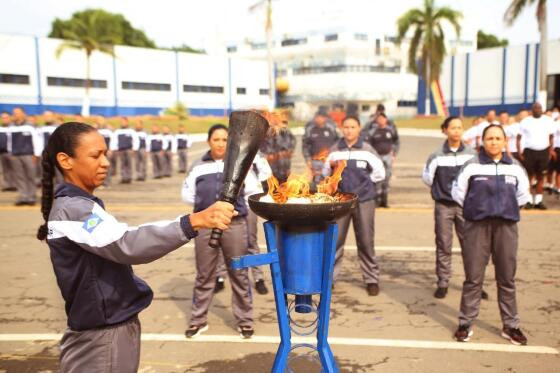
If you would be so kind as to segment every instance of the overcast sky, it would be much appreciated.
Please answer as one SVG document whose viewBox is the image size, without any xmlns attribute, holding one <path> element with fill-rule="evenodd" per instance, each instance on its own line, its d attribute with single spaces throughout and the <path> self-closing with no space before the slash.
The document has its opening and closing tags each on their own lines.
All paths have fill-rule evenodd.
<svg viewBox="0 0 560 373">
<path fill-rule="evenodd" d="M 141 29 L 160 46 L 176 46 L 184 43 L 193 47 L 210 49 L 214 46 L 246 38 L 259 39 L 263 35 L 264 9 L 258 9 L 249 13 L 248 8 L 259 0 L 137 0 L 133 1 L 115 0 L 2 0 L 3 17 L 0 23 L 0 33 L 46 36 L 49 32 L 52 20 L 57 17 L 64 19 L 69 18 L 73 12 L 87 8 L 102 8 L 108 11 L 121 13 L 137 28 Z M 395 19 L 410 8 L 422 6 L 422 0 L 273 0 L 274 32 L 279 35 L 302 32 L 309 30 L 348 29 L 395 35 Z M 511 0 L 436 0 L 436 5 L 448 5 L 464 13 L 463 27 L 467 36 L 479 29 L 509 40 L 511 45 L 535 42 L 539 39 L 534 6 L 525 10 L 513 27 L 506 27 L 503 21 L 503 14 Z M 560 39 L 560 0 L 548 1 L 548 39 Z"/>
</svg>

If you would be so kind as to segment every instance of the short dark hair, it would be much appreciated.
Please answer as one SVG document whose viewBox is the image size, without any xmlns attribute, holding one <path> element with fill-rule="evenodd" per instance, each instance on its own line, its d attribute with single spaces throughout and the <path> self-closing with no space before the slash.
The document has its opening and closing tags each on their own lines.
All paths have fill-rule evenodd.
<svg viewBox="0 0 560 373">
<path fill-rule="evenodd" d="M 494 128 L 499 128 L 502 132 L 505 138 L 507 137 L 504 129 L 501 125 L 495 124 L 491 124 L 485 128 L 482 133 L 482 139 L 484 139 L 486 134 L 489 129 Z"/>
<path fill-rule="evenodd" d="M 450 116 L 448 117 L 447 117 L 441 125 L 441 127 L 440 125 L 442 131 L 447 129 L 449 126 L 449 125 L 453 120 L 460 119 L 459 117 L 455 116 Z"/>
<path fill-rule="evenodd" d="M 228 129 L 224 124 L 218 123 L 211 126 L 208 131 L 208 136 L 207 140 L 211 140 L 210 139 L 215 131 L 221 129 L 225 130 L 227 133 Z"/>
<path fill-rule="evenodd" d="M 499 115 L 506 114 L 510 115 L 509 114 L 506 110 L 505 110 L 503 110 L 499 112 Z"/>
<path fill-rule="evenodd" d="M 354 115 L 346 115 L 342 121 L 342 123 L 346 122 L 346 121 L 351 119 L 356 121 L 360 127 L 361 125 L 361 123 L 358 117 Z"/>
</svg>

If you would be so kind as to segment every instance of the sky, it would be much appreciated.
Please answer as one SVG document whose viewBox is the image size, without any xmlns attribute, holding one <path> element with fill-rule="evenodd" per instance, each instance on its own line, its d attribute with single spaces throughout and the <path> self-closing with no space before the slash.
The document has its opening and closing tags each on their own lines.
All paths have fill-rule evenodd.
<svg viewBox="0 0 560 373">
<path fill-rule="evenodd" d="M 46 36 L 50 31 L 51 23 L 56 17 L 64 19 L 70 18 L 73 12 L 87 8 L 102 8 L 109 12 L 121 13 L 137 28 L 141 29 L 160 46 L 168 47 L 184 44 L 210 51 L 223 50 L 223 46 L 247 38 L 255 40 L 264 38 L 264 27 L 265 13 L 263 7 L 249 12 L 249 8 L 260 0 L 137 0 L 133 1 L 115 0 L 2 0 L 3 17 L 0 23 L 0 33 L 40 36 Z M 371 32 L 394 35 L 396 31 L 395 20 L 410 8 L 422 6 L 422 0 L 273 0 L 273 31 L 278 36 L 302 33 L 313 30 L 329 30 L 350 29 L 363 32 Z M 438 6 L 449 6 L 463 13 L 463 25 L 464 35 L 474 35 L 478 29 L 508 39 L 511 45 L 537 42 L 539 38 L 535 14 L 535 6 L 525 9 L 513 27 L 507 27 L 503 21 L 503 15 L 511 0 L 435 0 Z M 548 39 L 560 39 L 560 23 L 553 16 L 560 20 L 560 0 L 548 0 Z"/>
</svg>

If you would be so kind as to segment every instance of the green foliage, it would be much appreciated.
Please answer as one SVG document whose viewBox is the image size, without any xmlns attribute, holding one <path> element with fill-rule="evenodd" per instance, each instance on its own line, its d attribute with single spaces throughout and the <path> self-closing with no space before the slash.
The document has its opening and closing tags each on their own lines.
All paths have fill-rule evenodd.
<svg viewBox="0 0 560 373">
<path fill-rule="evenodd" d="M 164 114 L 167 115 L 172 115 L 176 116 L 180 119 L 186 119 L 188 116 L 188 110 L 186 106 L 181 102 L 176 102 L 173 106 L 164 110 Z"/>
<path fill-rule="evenodd" d="M 498 39 L 495 35 L 491 34 L 487 34 L 480 30 L 477 33 L 477 49 L 481 49 L 497 47 L 503 47 L 508 46 L 508 39 Z"/>
<path fill-rule="evenodd" d="M 103 44 L 117 45 L 124 45 L 148 48 L 156 48 L 155 43 L 147 37 L 143 31 L 134 28 L 126 18 L 122 15 L 107 12 L 101 9 L 87 9 L 83 11 L 75 12 L 70 19 L 66 20 L 56 19 L 52 22 L 52 29 L 48 37 L 59 38 L 79 42 L 83 44 L 85 49 L 88 50 L 86 39 L 91 38 Z"/>
<path fill-rule="evenodd" d="M 193 53 L 204 54 L 207 52 L 204 50 L 196 49 L 189 46 L 185 44 L 180 45 L 182 46 L 167 48 L 160 48 L 162 49 L 176 51 L 180 52 Z"/>
<path fill-rule="evenodd" d="M 409 30 L 413 30 L 413 35 L 411 39 L 408 52 L 409 62 L 409 69 L 415 73 L 422 75 L 426 82 L 431 82 L 439 78 L 443 61 L 446 54 L 445 37 L 442 26 L 443 21 L 449 22 L 454 28 L 458 37 L 460 35 L 461 27 L 459 22 L 462 17 L 461 13 L 448 7 L 436 7 L 433 0 L 424 0 L 424 6 L 420 9 L 418 8 L 412 9 L 403 14 L 397 21 L 397 43 L 399 44 L 403 41 Z M 419 54 L 422 64 L 422 71 L 418 71 L 416 63 Z M 429 77 L 427 69 L 429 62 Z"/>
</svg>

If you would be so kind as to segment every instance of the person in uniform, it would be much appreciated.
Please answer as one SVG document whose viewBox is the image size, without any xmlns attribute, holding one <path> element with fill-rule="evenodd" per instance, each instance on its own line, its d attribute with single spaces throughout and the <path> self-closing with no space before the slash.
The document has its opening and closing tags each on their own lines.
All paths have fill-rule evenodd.
<svg viewBox="0 0 560 373">
<path fill-rule="evenodd" d="M 338 220 L 338 237 L 335 258 L 333 281 L 337 280 L 341 270 L 344 246 L 350 222 L 353 222 L 358 252 L 358 258 L 367 292 L 371 297 L 379 294 L 379 266 L 374 247 L 374 230 L 376 183 L 385 179 L 385 170 L 381 160 L 372 147 L 360 137 L 360 123 L 358 117 L 348 116 L 343 121 L 342 129 L 343 137 L 330 149 L 330 153 L 325 162 L 323 172 L 324 176 L 330 175 L 333 169 L 342 161 L 346 161 L 346 166 L 342 174 L 342 178 L 338 185 L 338 191 L 356 194 L 359 202 L 357 207 L 348 215 Z"/>
<path fill-rule="evenodd" d="M 164 160 L 163 177 L 171 177 L 173 168 L 173 154 L 176 153 L 177 146 L 175 137 L 170 131 L 169 127 L 165 126 L 162 129 L 163 134 L 163 138 L 164 138 L 166 142 L 166 146 L 164 149 Z"/>
<path fill-rule="evenodd" d="M 153 298 L 153 293 L 148 284 L 135 275 L 131 266 L 151 262 L 183 246 L 197 235 L 198 230 L 214 228 L 226 229 L 235 213 L 232 205 L 225 202 L 218 202 L 199 212 L 183 215 L 174 220 L 149 223 L 134 227 L 119 221 L 105 210 L 104 202 L 94 195 L 95 189 L 101 186 L 109 170 L 106 142 L 95 128 L 83 123 L 71 122 L 60 125 L 53 133 L 46 146 L 42 156 L 43 175 L 41 212 L 45 222 L 38 230 L 37 238 L 42 241 L 46 239 L 50 252 L 50 257 L 60 291 L 65 303 L 68 329 L 64 332 L 60 344 L 60 372 L 103 372 L 116 370 L 120 373 L 136 373 L 139 367 L 141 326 L 137 314 L 149 306 Z M 64 181 L 55 188 L 53 180 L 56 168 L 64 174 Z"/>
<path fill-rule="evenodd" d="M 504 127 L 507 139 L 507 148 L 509 152 L 510 156 L 517 160 L 520 160 L 517 148 L 517 136 L 519 133 L 519 128 L 520 122 L 524 119 L 529 115 L 527 110 L 521 110 L 516 117 L 515 116 L 513 122 Z"/>
<path fill-rule="evenodd" d="M 12 122 L 10 114 L 5 111 L 1 113 L 0 140 L 0 162 L 2 169 L 3 178 L 2 179 L 2 192 L 10 192 L 17 191 L 14 174 L 15 172 L 13 168 L 14 166 L 11 151 L 11 130 Z"/>
<path fill-rule="evenodd" d="M 313 120 L 306 124 L 304 134 L 302 140 L 302 150 L 305 161 L 314 183 L 318 183 L 322 178 L 323 163 L 328 155 L 329 150 L 339 139 L 335 124 L 329 120 L 328 114 L 325 107 L 321 107 L 315 116 Z"/>
<path fill-rule="evenodd" d="M 153 124 L 151 134 L 147 136 L 146 141 L 146 150 L 151 156 L 153 179 L 159 179 L 163 177 L 164 159 L 164 150 L 167 146 L 167 142 L 164 138 L 159 132 L 159 127 Z"/>
<path fill-rule="evenodd" d="M 146 140 L 147 135 L 144 130 L 144 126 L 142 120 L 138 119 L 135 126 L 136 133 L 138 140 L 138 148 L 135 152 L 135 163 L 136 169 L 137 181 L 145 181 L 147 174 L 147 163 Z"/>
<path fill-rule="evenodd" d="M 388 195 L 390 179 L 392 174 L 392 167 L 400 146 L 400 142 L 396 126 L 389 126 L 387 117 L 383 112 L 376 116 L 375 124 L 367 127 L 362 131 L 362 135 L 366 141 L 374 148 L 384 164 L 385 172 L 385 179 L 381 182 L 377 184 L 377 207 L 388 208 Z"/>
<path fill-rule="evenodd" d="M 132 160 L 134 153 L 139 147 L 139 141 L 135 130 L 129 127 L 129 122 L 127 117 L 121 117 L 121 128 L 115 130 L 113 135 L 115 139 L 114 144 L 114 148 L 112 149 L 116 154 L 120 164 L 121 180 L 121 184 L 129 184 L 132 180 Z"/>
<path fill-rule="evenodd" d="M 103 183 L 103 187 L 107 187 L 110 186 L 112 177 L 114 174 L 114 170 L 116 167 L 116 157 L 114 153 L 111 149 L 115 149 L 114 141 L 116 141 L 114 137 L 113 131 L 109 128 L 103 116 L 98 116 L 94 126 L 102 136 L 105 142 L 108 149 L 107 156 L 109 160 L 110 164 L 109 170 L 106 178 Z"/>
<path fill-rule="evenodd" d="M 176 146 L 178 158 L 178 173 L 187 173 L 188 160 L 187 155 L 187 150 L 192 144 L 192 143 L 189 137 L 185 132 L 185 129 L 183 125 L 178 125 L 178 132 L 175 136 L 175 142 Z"/>
<path fill-rule="evenodd" d="M 452 197 L 462 207 L 465 221 L 464 230 L 464 248 L 462 252 L 465 275 L 461 298 L 459 324 L 454 336 L 457 341 L 467 342 L 473 334 L 473 323 L 478 315 L 485 269 L 491 256 L 492 258 L 498 290 L 498 305 L 503 326 L 501 335 L 516 345 L 527 345 L 527 339 L 520 330 L 520 321 L 517 309 L 516 298 L 515 277 L 517 261 L 518 239 L 518 230 L 517 223 L 520 219 L 520 207 L 530 201 L 529 182 L 526 172 L 518 162 L 507 155 L 503 150 L 506 145 L 506 134 L 500 125 L 488 125 L 482 133 L 482 148 L 478 155 L 466 163 L 459 173 L 452 187 Z"/>
<path fill-rule="evenodd" d="M 13 109 L 14 126 L 10 129 L 11 139 L 11 150 L 16 187 L 19 194 L 15 203 L 16 206 L 33 205 L 36 203 L 36 191 L 37 187 L 35 178 L 36 174 L 36 170 L 35 166 L 41 154 L 42 149 L 41 140 L 35 128 L 26 120 L 26 116 L 24 111 L 20 106 Z"/>
<path fill-rule="evenodd" d="M 246 189 L 242 189 L 235 203 L 235 210 L 239 213 L 232 221 L 228 230 L 224 230 L 220 243 L 220 249 L 213 248 L 208 245 L 211 233 L 209 229 L 201 230 L 195 240 L 195 256 L 197 272 L 194 288 L 190 322 L 185 334 L 187 338 L 193 338 L 208 330 L 207 315 L 213 298 L 219 260 L 219 256 L 224 256 L 232 290 L 232 308 L 239 332 L 242 338 L 251 338 L 254 332 L 253 321 L 251 288 L 247 269 L 233 271 L 230 266 L 232 258 L 246 255 L 248 251 L 247 225 L 246 220 L 248 208 L 244 197 L 245 193 L 250 194 Z M 223 171 L 228 132 L 226 127 L 220 123 L 211 127 L 208 132 L 208 139 L 209 151 L 193 164 L 183 184 L 182 191 L 182 198 L 184 202 L 194 205 L 193 212 L 199 212 L 216 201 L 220 193 L 223 182 Z"/>
</svg>

